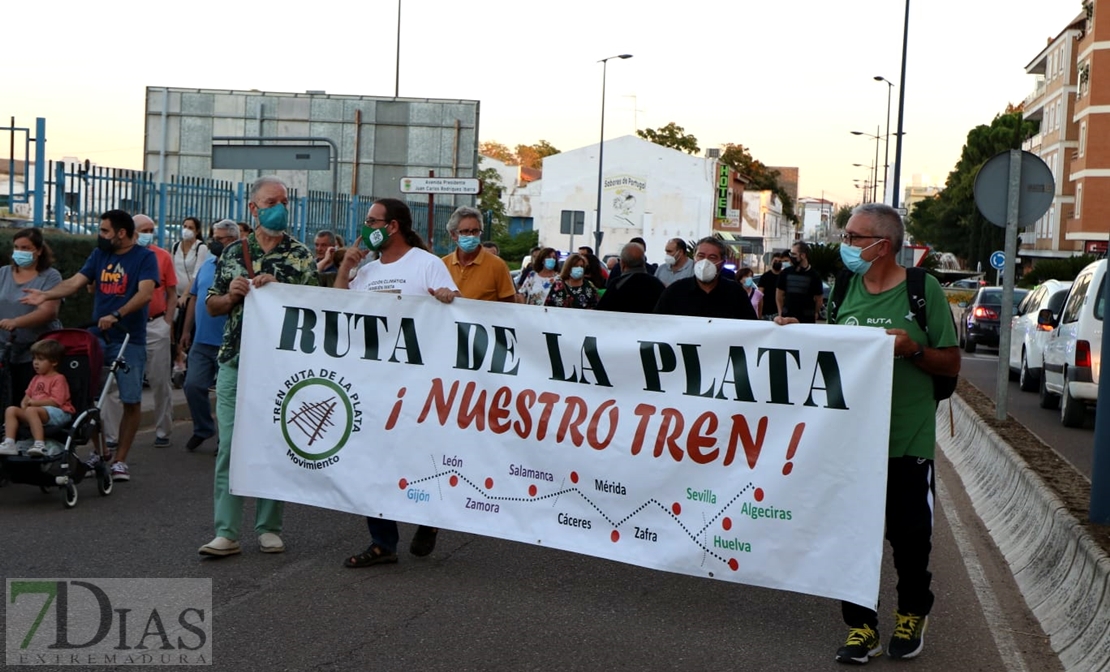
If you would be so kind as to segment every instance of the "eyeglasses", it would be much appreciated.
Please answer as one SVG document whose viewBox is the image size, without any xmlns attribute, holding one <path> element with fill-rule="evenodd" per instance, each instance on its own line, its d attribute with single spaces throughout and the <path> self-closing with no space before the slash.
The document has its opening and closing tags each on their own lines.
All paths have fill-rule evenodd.
<svg viewBox="0 0 1110 672">
<path fill-rule="evenodd" d="M 477 228 L 479 229 L 471 229 L 465 230 L 460 229 L 456 231 L 460 235 L 472 236 L 476 236 L 481 235 L 483 229 Z"/>
<path fill-rule="evenodd" d="M 850 233 L 844 233 L 841 237 L 844 242 L 851 246 L 854 246 L 854 241 L 859 240 L 866 240 L 885 239 L 885 236 L 861 235 Z"/>
<path fill-rule="evenodd" d="M 382 219 L 377 219 L 372 217 L 368 217 L 365 221 L 366 225 L 372 226 L 376 223 L 380 222 L 384 224 L 388 224 L 392 220 Z"/>
</svg>

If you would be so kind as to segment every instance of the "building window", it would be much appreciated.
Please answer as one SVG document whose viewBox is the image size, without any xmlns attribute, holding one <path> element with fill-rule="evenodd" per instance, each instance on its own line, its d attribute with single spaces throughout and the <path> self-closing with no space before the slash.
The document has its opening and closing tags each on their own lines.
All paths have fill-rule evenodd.
<svg viewBox="0 0 1110 672">
<path fill-rule="evenodd" d="M 1078 149 L 1078 157 L 1084 157 L 1085 149 L 1087 138 L 1087 124 L 1086 120 L 1080 121 Z"/>
<path fill-rule="evenodd" d="M 1082 97 L 1088 91 L 1090 75 L 1090 61 L 1085 61 L 1080 67 L 1078 72 L 1079 76 L 1079 87 L 1078 96 Z"/>
<path fill-rule="evenodd" d="M 1081 182 L 1076 184 L 1075 203 L 1073 218 L 1076 219 L 1081 219 L 1082 196 L 1083 190 L 1082 191 L 1083 184 Z"/>
</svg>

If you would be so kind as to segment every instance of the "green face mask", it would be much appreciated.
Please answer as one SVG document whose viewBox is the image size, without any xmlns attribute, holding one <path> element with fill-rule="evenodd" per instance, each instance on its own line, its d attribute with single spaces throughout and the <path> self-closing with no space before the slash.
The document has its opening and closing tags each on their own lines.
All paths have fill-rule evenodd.
<svg viewBox="0 0 1110 672">
<path fill-rule="evenodd" d="M 379 228 L 374 228 L 364 225 L 362 228 L 362 240 L 370 250 L 379 251 L 389 237 L 389 235 L 385 227 Z"/>
</svg>

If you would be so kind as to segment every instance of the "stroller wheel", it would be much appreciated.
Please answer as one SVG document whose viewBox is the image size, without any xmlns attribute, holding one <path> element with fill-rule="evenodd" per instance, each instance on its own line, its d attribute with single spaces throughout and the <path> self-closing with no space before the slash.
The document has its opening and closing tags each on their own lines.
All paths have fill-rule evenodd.
<svg viewBox="0 0 1110 672">
<path fill-rule="evenodd" d="M 78 491 L 75 483 L 69 480 L 64 487 L 65 489 L 65 495 L 64 504 L 65 508 L 70 509 L 76 506 L 78 499 Z"/>
<path fill-rule="evenodd" d="M 113 481 L 110 470 L 104 463 L 99 463 L 96 468 L 96 476 L 97 490 L 101 496 L 106 496 L 111 494 L 113 487 Z"/>
</svg>

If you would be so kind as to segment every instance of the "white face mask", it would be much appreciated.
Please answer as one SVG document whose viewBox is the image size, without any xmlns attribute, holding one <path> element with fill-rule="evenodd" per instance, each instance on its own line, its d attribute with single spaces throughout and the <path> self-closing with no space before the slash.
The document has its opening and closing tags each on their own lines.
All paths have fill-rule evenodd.
<svg viewBox="0 0 1110 672">
<path fill-rule="evenodd" d="M 703 259 L 696 262 L 694 266 L 694 275 L 696 279 L 704 283 L 712 282 L 717 276 L 718 272 L 717 266 L 707 259 Z"/>
<path fill-rule="evenodd" d="M 195 239 L 195 234 L 193 230 L 186 228 L 182 230 L 181 238 L 185 241 L 190 241 Z"/>
<path fill-rule="evenodd" d="M 667 254 L 664 258 L 664 263 L 668 266 L 672 266 L 676 263 L 676 259 L 674 255 Z"/>
</svg>

